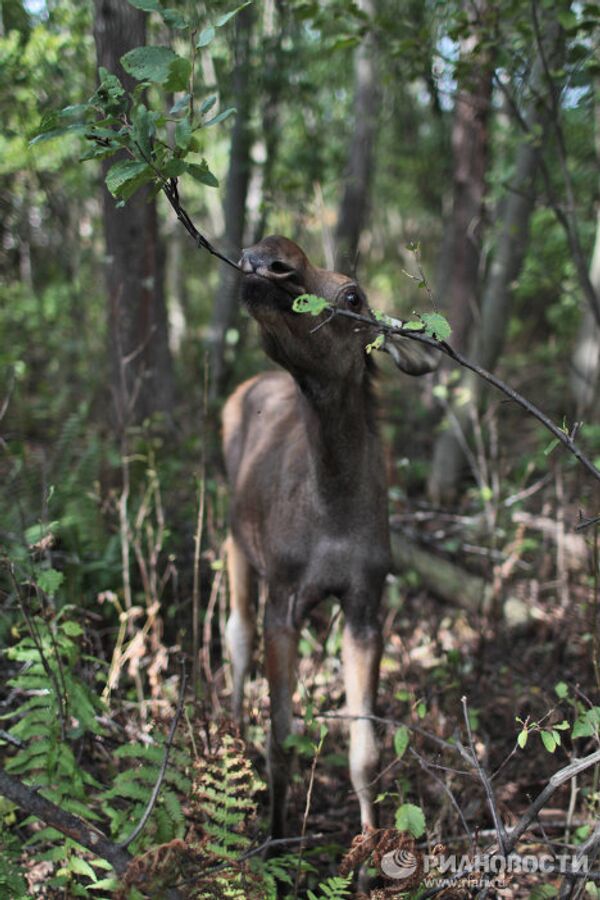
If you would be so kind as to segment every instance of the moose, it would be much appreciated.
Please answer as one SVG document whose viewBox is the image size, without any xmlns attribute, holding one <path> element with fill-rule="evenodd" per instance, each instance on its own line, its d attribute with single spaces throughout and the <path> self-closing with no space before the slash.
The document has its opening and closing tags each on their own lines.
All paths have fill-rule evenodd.
<svg viewBox="0 0 600 900">
<path fill-rule="evenodd" d="M 241 253 L 242 300 L 259 327 L 264 351 L 284 370 L 268 371 L 242 383 L 228 399 L 223 410 L 224 457 L 231 490 L 231 510 L 227 560 L 232 605 L 225 636 L 233 674 L 233 716 L 242 725 L 244 679 L 251 665 L 255 627 L 255 592 L 259 578 L 267 585 L 264 630 L 265 669 L 269 687 L 271 728 L 268 752 L 272 839 L 284 835 L 286 800 L 292 755 L 285 745 L 292 726 L 292 700 L 299 629 L 312 608 L 330 596 L 339 600 L 345 618 L 342 653 L 350 736 L 349 764 L 351 780 L 359 801 L 362 828 L 376 825 L 371 784 L 379 758 L 373 720 L 382 646 L 379 610 L 384 584 L 391 562 L 383 449 L 377 430 L 374 385 L 375 366 L 365 347 L 377 335 L 376 322 L 362 289 L 351 277 L 313 266 L 301 248 L 285 237 L 269 236 Z M 402 336 L 386 338 L 385 346 L 400 369 L 411 375 L 425 374 L 437 367 L 437 352 Z M 316 318 L 293 311 L 293 298 L 306 293 L 327 299 L 331 308 Z M 349 310 L 371 320 L 373 324 L 334 314 L 338 310 Z"/>
</svg>

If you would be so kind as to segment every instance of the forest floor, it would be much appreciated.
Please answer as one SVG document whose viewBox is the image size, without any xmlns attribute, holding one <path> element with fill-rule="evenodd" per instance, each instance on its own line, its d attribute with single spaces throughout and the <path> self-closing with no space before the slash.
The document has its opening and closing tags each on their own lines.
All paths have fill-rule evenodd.
<svg viewBox="0 0 600 900">
<path fill-rule="evenodd" d="M 419 520 L 420 545 L 443 558 L 443 545 L 454 547 L 452 557 L 469 578 L 479 569 L 489 583 L 497 582 L 497 595 L 484 613 L 443 602 L 419 585 L 419 573 L 390 576 L 384 618 L 384 648 L 378 704 L 381 768 L 376 778 L 381 828 L 394 828 L 395 810 L 406 801 L 421 807 L 427 830 L 417 843 L 422 851 L 471 856 L 494 851 L 498 841 L 483 783 L 456 751 L 436 745 L 436 738 L 468 744 L 466 709 L 478 758 L 491 779 L 497 814 L 509 831 L 558 769 L 596 748 L 595 738 L 571 738 L 570 728 L 599 695 L 594 670 L 596 599 L 589 573 L 594 538 L 556 527 L 557 520 L 576 521 L 575 505 L 557 514 L 554 479 L 547 480 L 538 490 L 533 512 L 514 514 L 516 531 L 495 556 L 474 562 L 473 517 L 405 506 L 397 521 L 412 521 L 410 540 L 417 538 L 414 522 Z M 339 650 L 342 624 L 335 607 L 318 611 L 302 634 L 298 689 L 294 697 L 296 729 L 313 740 L 299 756 L 290 799 L 290 833 L 299 834 L 304 818 L 313 755 L 320 724 L 325 723 L 329 731 L 315 769 L 315 782 L 305 827 L 307 835 L 322 835 L 306 854 L 322 876 L 332 873 L 359 830 L 358 806 L 347 773 L 347 727 Z M 555 896 L 563 876 L 540 869 L 540 860 L 569 852 L 591 833 L 598 811 L 598 769 L 558 788 L 513 852 L 527 856 L 534 872 L 502 872 L 489 886 L 487 897 L 525 898 Z M 263 775 L 269 704 L 265 679 L 256 671 L 247 688 L 248 740 L 257 767 Z M 213 683 L 215 702 L 227 706 L 227 671 L 217 669 Z M 398 758 L 394 737 L 403 724 L 411 730 L 409 748 Z M 441 896 L 472 896 L 465 885 Z M 560 746 L 548 738 L 559 724 Z M 516 742 L 522 730 L 529 732 L 524 748 Z M 481 515 L 474 527 L 482 527 Z"/>
<path fill-rule="evenodd" d="M 382 415 L 382 431 L 392 438 L 389 456 L 392 524 L 398 539 L 426 555 L 389 576 L 383 612 L 384 649 L 377 709 L 381 757 L 376 787 L 381 828 L 394 828 L 398 809 L 407 803 L 422 810 L 425 824 L 414 849 L 420 854 L 473 859 L 497 848 L 496 815 L 509 832 L 557 770 L 597 749 L 600 702 L 598 630 L 597 533 L 574 531 L 580 515 L 597 512 L 597 497 L 575 464 L 564 455 L 543 456 L 539 428 L 507 407 L 492 407 L 484 426 L 485 434 L 513 434 L 514 441 L 489 441 L 489 457 L 477 459 L 491 489 L 485 494 L 472 483 L 452 511 L 424 505 L 422 460 L 430 459 L 432 438 L 416 405 L 412 416 Z M 303 856 L 315 869 L 299 881 L 299 897 L 335 873 L 359 832 L 359 809 L 349 781 L 343 679 L 340 657 L 342 618 L 334 604 L 319 606 L 302 632 L 294 707 L 297 754 L 288 812 L 289 835 L 309 838 Z M 564 876 L 539 869 L 540 860 L 573 853 L 593 831 L 600 809 L 599 766 L 558 787 L 514 850 L 527 858 L 534 872 L 502 872 L 485 891 L 485 871 L 472 886 L 447 887 L 443 897 L 483 896 L 540 900 L 558 895 Z M 137 660 L 152 686 L 152 709 L 165 733 L 176 709 L 179 671 L 175 661 L 183 649 L 191 672 L 191 485 L 198 462 L 184 462 L 165 488 L 164 518 L 183 548 L 175 602 L 163 604 L 164 621 L 153 613 Z M 201 593 L 201 680 L 204 685 L 198 720 L 225 724 L 229 718 L 231 689 L 229 666 L 223 652 L 228 588 L 221 556 L 226 524 L 224 480 L 215 462 L 207 498 Z M 268 690 L 262 671 L 259 639 L 255 666 L 246 688 L 246 753 L 263 784 L 252 840 L 259 844 L 269 832 L 265 757 L 269 716 Z M 121 683 L 112 696 L 113 738 L 83 761 L 105 785 L 114 777 L 114 747 L 149 734 L 150 720 L 142 721 L 123 659 Z M 105 606 L 81 611 L 88 649 L 108 664 L 115 646 L 115 616 Z M 34 897 L 64 896 L 44 889 L 50 864 L 31 866 L 30 888 Z M 0 702 L 16 705 L 6 681 L 18 670 L 3 654 L 0 658 Z M 456 741 L 478 757 L 494 796 L 492 805 L 479 772 L 456 750 Z M 443 562 L 452 563 L 459 587 L 449 596 Z M 104 506 L 116 535 L 116 491 Z M 404 895 L 392 880 L 371 897 Z M 202 825 L 179 797 L 192 833 Z M 572 730 L 588 714 L 596 717 L 594 728 Z M 189 725 L 178 734 L 176 747 L 188 743 Z M 411 446 L 411 465 L 404 464 L 402 447 Z M 328 730 L 315 763 L 322 725 Z M 403 408 L 402 403 L 387 398 L 385 408 Z M 484 589 L 474 603 L 473 581 Z M 137 602 L 143 605 L 143 592 L 136 580 Z M 307 812 L 307 797 L 314 768 L 314 783 Z M 114 578 L 118 586 L 118 553 Z"/>
</svg>

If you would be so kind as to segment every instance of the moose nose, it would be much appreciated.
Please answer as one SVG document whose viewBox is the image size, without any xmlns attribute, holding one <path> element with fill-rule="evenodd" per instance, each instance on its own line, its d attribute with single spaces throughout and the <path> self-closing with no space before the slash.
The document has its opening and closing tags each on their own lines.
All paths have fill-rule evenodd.
<svg viewBox="0 0 600 900">
<path fill-rule="evenodd" d="M 247 274 L 256 274 L 275 281 L 286 281 L 297 275 L 295 268 L 270 249 L 258 246 L 243 250 L 238 264 L 243 272 Z"/>
<path fill-rule="evenodd" d="M 262 265 L 263 267 L 265 263 L 260 254 L 259 254 L 251 248 L 249 249 L 243 249 L 241 257 L 238 263 L 244 273 L 252 273 L 257 271 Z"/>
</svg>

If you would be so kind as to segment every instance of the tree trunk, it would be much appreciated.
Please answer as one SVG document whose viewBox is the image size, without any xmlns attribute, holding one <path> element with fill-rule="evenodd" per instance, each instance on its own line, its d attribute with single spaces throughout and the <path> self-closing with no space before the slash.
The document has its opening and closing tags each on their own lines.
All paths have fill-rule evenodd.
<svg viewBox="0 0 600 900">
<path fill-rule="evenodd" d="M 159 236 L 156 203 L 148 199 L 148 188 L 142 189 L 122 208 L 118 208 L 113 197 L 103 188 L 103 215 L 106 252 L 106 276 L 108 295 L 108 330 L 111 383 L 117 407 L 117 420 L 121 427 L 139 422 L 156 411 L 171 414 L 174 396 L 172 365 L 168 342 L 168 328 L 164 289 L 164 249 Z M 145 44 L 145 14 L 134 8 L 125 0 L 95 0 L 94 34 L 96 45 L 98 65 L 119 76 L 127 90 L 132 90 L 137 83 L 121 69 L 120 59 L 128 50 Z M 104 166 L 104 172 L 113 162 L 109 160 Z"/>
<path fill-rule="evenodd" d="M 246 216 L 246 204 L 251 166 L 251 151 L 252 138 L 250 126 L 252 91 L 250 80 L 251 68 L 250 58 L 252 29 L 254 18 L 254 9 L 250 6 L 241 11 L 236 18 L 236 30 L 234 50 L 235 62 L 233 77 L 233 99 L 237 112 L 231 138 L 230 159 L 224 205 L 224 220 L 225 224 L 224 247 L 226 254 L 235 256 L 240 252 L 244 239 Z M 213 399 L 221 394 L 226 373 L 225 354 L 226 333 L 236 320 L 238 307 L 239 285 L 239 273 L 223 262 L 220 268 L 220 277 L 212 317 L 209 338 L 210 369 L 211 381 L 210 394 Z"/>
<path fill-rule="evenodd" d="M 357 49 L 355 56 L 354 126 L 345 176 L 345 186 L 339 210 L 336 232 L 336 252 L 335 267 L 337 271 L 354 274 L 361 232 L 365 227 L 369 211 L 380 96 L 376 72 L 374 38 L 369 30 L 366 36 Z M 376 8 L 373 0 L 358 0 L 358 7 L 372 19 Z"/>
<path fill-rule="evenodd" d="M 542 60 L 537 58 L 532 68 L 529 84 L 529 101 L 524 114 L 528 132 L 518 147 L 514 174 L 510 190 L 503 201 L 494 255 L 487 277 L 482 299 L 481 320 L 470 342 L 469 356 L 486 369 L 493 370 L 502 350 L 510 316 L 513 284 L 520 272 L 527 248 L 530 218 L 534 207 L 536 174 L 540 152 L 544 146 L 549 117 L 546 105 L 539 102 L 539 97 L 544 95 L 544 70 Z M 480 381 L 471 373 L 466 373 L 461 380 L 460 403 L 451 403 L 448 419 L 449 425 L 440 435 L 436 443 L 428 487 L 429 495 L 434 503 L 450 502 L 455 498 L 464 463 L 464 453 L 456 432 L 467 433 L 469 426 L 471 404 L 478 405 L 480 394 Z M 561 44 L 561 29 L 557 22 L 548 20 L 545 24 L 545 56 L 555 66 Z M 531 140 L 531 134 L 540 136 L 539 140 Z"/>
<path fill-rule="evenodd" d="M 262 101 L 262 128 L 263 158 L 259 189 L 259 201 L 257 205 L 257 214 L 252 225 L 251 237 L 253 244 L 265 236 L 273 201 L 274 184 L 273 175 L 281 136 L 280 125 L 281 97 L 285 82 L 280 73 L 284 70 L 285 60 L 282 44 L 289 31 L 291 12 L 283 0 L 274 0 L 270 15 L 270 28 L 263 27 L 263 65 L 261 91 Z"/>
<path fill-rule="evenodd" d="M 600 367 L 600 331 L 591 307 L 585 302 L 580 329 L 578 334 L 571 364 L 571 390 L 577 405 L 577 418 L 583 416 L 591 410 L 594 404 Z M 589 277 L 596 294 L 600 298 L 600 204 L 597 209 L 595 242 L 590 267 Z M 596 157 L 600 168 L 600 79 L 596 79 L 594 86 L 594 110 Z"/>
<path fill-rule="evenodd" d="M 475 11 L 468 2 L 465 11 L 478 19 L 473 23 L 471 35 L 462 41 L 461 61 L 466 73 L 462 79 L 456 96 L 451 137 L 453 164 L 453 195 L 451 212 L 447 227 L 450 234 L 444 239 L 445 251 L 445 264 L 441 273 L 439 295 L 452 327 L 452 344 L 461 353 L 466 349 L 471 328 L 479 305 L 480 257 L 483 233 L 484 203 L 489 143 L 488 123 L 491 101 L 493 71 L 488 47 L 481 51 L 482 29 L 478 22 L 485 21 L 489 14 L 487 0 L 480 0 Z"/>
</svg>

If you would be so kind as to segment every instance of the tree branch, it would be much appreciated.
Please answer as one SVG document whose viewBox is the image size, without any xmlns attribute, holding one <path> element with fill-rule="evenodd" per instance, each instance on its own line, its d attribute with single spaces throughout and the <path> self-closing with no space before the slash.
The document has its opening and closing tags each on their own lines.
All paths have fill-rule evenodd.
<svg viewBox="0 0 600 900">
<path fill-rule="evenodd" d="M 97 856 L 107 860 L 119 875 L 123 875 L 133 859 L 126 850 L 111 841 L 101 832 L 90 826 L 86 822 L 55 804 L 25 785 L 19 780 L 9 775 L 2 769 L 0 773 L 0 794 L 18 806 L 27 813 L 35 816 L 73 840 Z"/>
<path fill-rule="evenodd" d="M 389 325 L 384 322 L 348 310 L 329 307 L 332 315 L 322 324 L 326 324 L 338 315 L 348 317 L 364 323 L 385 335 L 399 335 L 439 350 L 459 365 L 470 370 L 502 392 L 540 422 L 561 443 L 569 450 L 595 479 L 600 481 L 600 472 L 577 445 L 571 436 L 554 423 L 536 406 L 496 376 L 465 357 L 445 341 L 440 341 L 414 330 Z M 220 252 L 197 229 L 186 211 L 180 203 L 176 177 L 162 183 L 162 188 L 177 217 L 195 241 L 197 245 L 245 275 L 238 264 Z M 296 297 L 298 292 L 289 291 L 290 295 Z M 286 290 L 285 285 L 280 283 L 281 290 Z M 597 319 L 600 323 L 600 311 Z"/>
</svg>

